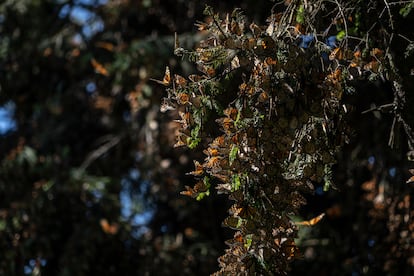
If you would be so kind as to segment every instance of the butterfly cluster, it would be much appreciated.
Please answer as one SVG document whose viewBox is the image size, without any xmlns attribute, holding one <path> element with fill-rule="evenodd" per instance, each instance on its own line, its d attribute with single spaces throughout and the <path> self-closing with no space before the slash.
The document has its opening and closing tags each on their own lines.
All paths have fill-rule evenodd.
<svg viewBox="0 0 414 276">
<path fill-rule="evenodd" d="M 199 30 L 206 31 L 210 34 L 193 52 L 180 48 L 177 38 L 175 54 L 187 57 L 196 63 L 199 73 L 186 78 L 176 74 L 172 76 L 168 68 L 162 81 L 157 82 L 166 86 L 168 95 L 163 100 L 162 110 L 178 109 L 179 130 L 175 146 L 204 147 L 205 158 L 201 161 L 194 161 L 194 171 L 190 172 L 198 181 L 192 188 L 188 186 L 181 194 L 199 199 L 210 194 L 213 188 L 220 194 L 226 194 L 233 203 L 229 210 L 229 215 L 222 224 L 236 231 L 233 239 L 227 242 L 228 248 L 223 256 L 219 258 L 220 268 L 216 275 L 245 275 L 264 274 L 281 275 L 286 273 L 289 262 L 300 255 L 299 250 L 295 243 L 298 227 L 315 225 L 323 218 L 324 213 L 308 221 L 295 223 L 291 218 L 305 202 L 303 193 L 313 192 L 313 183 L 324 183 L 326 190 L 332 185 L 331 167 L 335 162 L 335 153 L 348 139 L 349 129 L 345 122 L 347 108 L 341 99 L 350 79 L 361 76 L 367 71 L 378 72 L 383 52 L 375 48 L 368 54 L 342 46 L 336 47 L 326 44 L 322 47 L 308 39 L 306 47 L 297 41 L 303 36 L 299 22 L 288 21 L 297 11 L 288 4 L 283 14 L 272 14 L 265 26 L 259 26 L 254 23 L 249 24 L 239 9 L 221 19 L 207 6 L 206 15 L 211 19 L 206 23 L 198 23 Z"/>
</svg>

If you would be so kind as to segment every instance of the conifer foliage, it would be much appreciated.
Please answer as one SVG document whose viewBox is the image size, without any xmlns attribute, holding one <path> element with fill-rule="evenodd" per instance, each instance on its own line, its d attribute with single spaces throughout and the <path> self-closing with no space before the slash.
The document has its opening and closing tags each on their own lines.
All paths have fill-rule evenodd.
<svg viewBox="0 0 414 276">
<path fill-rule="evenodd" d="M 376 23 L 361 19 L 363 7 L 357 7 L 358 1 L 335 2 L 317 1 L 293 1 L 275 5 L 265 25 L 258 25 L 248 20 L 238 8 L 228 15 L 218 15 L 208 6 L 205 10 L 207 21 L 196 25 L 206 36 L 193 51 L 181 48 L 176 37 L 175 54 L 193 61 L 197 66 L 199 73 L 185 77 L 171 73 L 168 67 L 161 83 L 166 86 L 168 94 L 163 103 L 161 110 L 178 109 L 180 126 L 175 146 L 183 146 L 205 152 L 205 160 L 194 160 L 195 168 L 191 173 L 196 179 L 196 184 L 192 187 L 187 186 L 181 194 L 200 199 L 215 192 L 227 195 L 232 204 L 222 225 L 235 230 L 234 237 L 225 243 L 229 246 L 219 259 L 220 269 L 215 275 L 283 275 L 287 273 L 290 262 L 301 255 L 295 242 L 299 227 L 311 226 L 322 220 L 324 213 L 308 221 L 294 223 L 292 218 L 306 202 L 303 194 L 314 193 L 314 183 L 323 183 L 324 191 L 333 187 L 332 168 L 336 161 L 336 154 L 350 138 L 351 130 L 346 119 L 352 107 L 344 101 L 345 95 L 353 94 L 357 81 L 373 82 L 379 79 L 390 81 L 396 96 L 393 106 L 395 117 L 404 124 L 404 118 L 400 115 L 402 91 L 401 78 L 395 68 L 392 57 L 379 39 L 388 42 L 393 38 Z M 385 22 L 393 23 L 391 13 Z M 391 12 L 388 7 L 384 6 L 384 12 Z M 406 134 L 411 131 L 406 123 Z"/>
</svg>

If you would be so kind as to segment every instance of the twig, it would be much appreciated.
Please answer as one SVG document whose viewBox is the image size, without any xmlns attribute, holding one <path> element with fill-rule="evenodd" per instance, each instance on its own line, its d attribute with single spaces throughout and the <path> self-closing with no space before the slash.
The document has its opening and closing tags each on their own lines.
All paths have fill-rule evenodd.
<svg viewBox="0 0 414 276">
<path fill-rule="evenodd" d="M 363 114 L 364 114 L 375 111 L 378 111 L 386 113 L 390 113 L 391 110 L 394 109 L 395 105 L 395 103 L 388 103 L 390 104 L 386 104 L 376 107 L 378 106 L 375 106 L 369 109 L 362 112 L 360 113 Z"/>
<path fill-rule="evenodd" d="M 103 155 L 120 142 L 123 137 L 123 135 L 118 135 L 109 140 L 108 142 L 102 145 L 90 153 L 88 155 L 85 160 L 81 165 L 80 167 L 80 171 L 83 171 L 92 164 L 92 163 Z"/>
<path fill-rule="evenodd" d="M 390 23 L 392 31 L 394 31 L 394 26 L 391 12 L 390 7 L 387 1 L 388 0 L 384 0 L 384 2 L 386 6 L 388 13 L 390 21 Z"/>
<path fill-rule="evenodd" d="M 392 148 L 394 147 L 395 134 L 394 130 L 397 119 L 396 121 L 396 117 L 394 117 L 390 132 L 390 138 L 389 136 L 388 146 Z"/>
<path fill-rule="evenodd" d="M 406 40 L 407 42 L 411 43 L 414 42 L 405 36 L 401 34 L 398 34 L 398 36 Z"/>
<path fill-rule="evenodd" d="M 335 0 L 335 3 L 338 5 L 339 11 L 341 14 L 343 19 L 345 30 L 345 38 L 346 36 L 345 49 L 349 48 L 348 47 L 348 40 L 347 42 L 348 36 L 348 30 L 346 18 L 341 5 L 340 4 L 337 0 Z"/>
<path fill-rule="evenodd" d="M 215 15 L 212 16 L 213 20 L 214 23 L 219 30 L 221 32 L 225 39 L 227 39 L 227 35 L 226 34 L 222 29 L 218 21 L 217 20 Z"/>
<path fill-rule="evenodd" d="M 409 148 L 411 151 L 414 150 L 414 133 L 410 126 L 409 126 L 403 118 L 399 117 L 399 120 L 403 126 L 407 136 L 408 140 L 408 144 Z"/>
</svg>

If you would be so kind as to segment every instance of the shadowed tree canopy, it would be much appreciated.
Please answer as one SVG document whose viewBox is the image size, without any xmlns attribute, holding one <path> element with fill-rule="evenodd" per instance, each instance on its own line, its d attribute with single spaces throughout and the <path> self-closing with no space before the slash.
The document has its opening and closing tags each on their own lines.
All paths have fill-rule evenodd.
<svg viewBox="0 0 414 276">
<path fill-rule="evenodd" d="M 413 221 L 413 172 L 409 173 L 414 157 L 413 111 L 414 71 L 413 1 L 369 1 L 202 1 L 10 0 L 0 3 L 0 253 L 0 275 L 207 275 L 221 270 L 222 274 L 246 271 L 258 275 L 296 274 L 329 275 L 410 275 L 414 272 Z M 319 123 L 297 142 L 298 130 L 311 117 Z M 307 173 L 304 152 L 316 155 L 311 172 Z M 272 222 L 278 234 L 258 225 L 263 217 Z M 289 194 L 285 199 L 274 196 L 277 181 L 284 181 L 278 189 Z M 282 254 L 273 264 L 265 258 Z M 214 157 L 224 158 L 227 163 L 216 163 Z M 236 190 L 244 192 L 240 200 L 236 198 Z M 271 27 L 285 30 L 278 35 Z M 324 219 L 313 223 L 320 213 Z M 262 248 L 275 248 L 269 254 Z M 287 199 L 297 202 L 293 208 Z M 295 174 L 300 166 L 302 175 Z M 328 157 L 322 154 L 329 148 Z"/>
</svg>

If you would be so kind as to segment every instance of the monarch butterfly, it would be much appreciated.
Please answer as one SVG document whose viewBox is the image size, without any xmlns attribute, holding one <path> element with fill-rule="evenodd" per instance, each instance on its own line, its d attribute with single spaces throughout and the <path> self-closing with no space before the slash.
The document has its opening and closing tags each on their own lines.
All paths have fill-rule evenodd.
<svg viewBox="0 0 414 276">
<path fill-rule="evenodd" d="M 238 22 L 232 21 L 231 23 L 231 27 L 230 29 L 232 33 L 238 35 L 239 37 L 242 33 L 242 31 L 243 25 L 239 24 Z"/>
<path fill-rule="evenodd" d="M 99 41 L 95 43 L 95 45 L 96 47 L 104 49 L 111 52 L 114 51 L 115 46 L 114 45 L 114 44 L 107 42 L 101 41 Z"/>
<path fill-rule="evenodd" d="M 190 75 L 187 77 L 191 80 L 189 81 L 196 82 L 200 81 L 204 78 L 202 76 L 194 74 Z"/>
<path fill-rule="evenodd" d="M 169 86 L 171 82 L 171 78 L 170 71 L 168 66 L 166 66 L 166 68 L 164 76 L 162 81 L 154 79 L 149 79 L 165 86 Z"/>
<path fill-rule="evenodd" d="M 224 226 L 234 230 L 239 230 L 241 226 L 242 222 L 243 221 L 239 218 L 231 216 L 230 216 L 226 218 L 225 219 L 222 224 Z"/>
<path fill-rule="evenodd" d="M 374 48 L 370 51 L 370 55 L 373 57 L 379 58 L 383 57 L 384 53 L 384 51 L 378 48 Z"/>
<path fill-rule="evenodd" d="M 244 207 L 242 207 L 238 204 L 234 204 L 230 207 L 229 211 L 230 215 L 235 216 L 240 216 L 238 215 L 242 212 L 243 208 Z"/>
<path fill-rule="evenodd" d="M 192 188 L 188 186 L 185 186 L 186 190 L 185 191 L 181 191 L 180 194 L 182 195 L 189 196 L 195 198 L 197 195 L 196 191 Z"/>
<path fill-rule="evenodd" d="M 189 187 L 190 186 L 185 186 L 186 190 L 185 191 L 181 191 L 180 194 L 183 195 L 190 196 L 194 198 L 198 196 L 199 194 L 207 191 L 208 190 L 208 186 L 203 182 L 205 181 L 200 181 L 196 183 L 193 188 Z"/>
<path fill-rule="evenodd" d="M 338 68 L 333 72 L 326 76 L 327 81 L 336 86 L 336 85 L 340 85 L 341 76 L 342 74 L 342 70 L 339 68 Z"/>
<path fill-rule="evenodd" d="M 215 69 L 211 67 L 207 67 L 205 72 L 209 77 L 213 77 L 216 73 Z"/>
<path fill-rule="evenodd" d="M 241 205 L 236 203 L 237 204 L 234 204 L 230 207 L 229 212 L 231 215 L 246 219 L 247 218 L 254 216 L 256 214 L 256 210 L 251 206 L 249 206 L 245 204 Z"/>
<path fill-rule="evenodd" d="M 109 223 L 107 219 L 101 219 L 100 222 L 101 229 L 102 229 L 104 233 L 113 235 L 117 233 L 119 228 L 119 225 L 115 223 L 111 224 Z"/>
<path fill-rule="evenodd" d="M 269 95 L 264 91 L 260 93 L 258 97 L 258 101 L 261 103 L 264 103 L 265 102 L 269 99 Z"/>
<path fill-rule="evenodd" d="M 190 98 L 189 94 L 185 93 L 178 93 L 177 98 L 177 102 L 182 105 L 184 105 L 188 103 L 191 103 L 189 102 Z"/>
<path fill-rule="evenodd" d="M 210 143 L 211 148 L 220 148 L 225 147 L 225 137 L 223 134 L 222 136 L 216 137 L 211 144 Z"/>
<path fill-rule="evenodd" d="M 410 169 L 409 171 L 411 171 L 409 172 L 413 174 L 413 176 L 410 177 L 406 182 L 406 183 L 410 183 L 414 182 L 414 173 L 414 169 Z"/>
<path fill-rule="evenodd" d="M 233 119 L 231 120 L 236 120 L 238 112 L 238 109 L 230 107 L 228 108 L 227 108 L 223 111 L 224 115 L 228 116 L 226 117 Z"/>
<path fill-rule="evenodd" d="M 243 236 L 240 231 L 237 231 L 232 239 L 226 240 L 225 243 L 226 244 L 231 247 L 234 246 L 239 246 L 244 244 L 243 240 Z"/>
<path fill-rule="evenodd" d="M 226 184 L 217 184 L 216 186 L 217 194 L 227 194 L 231 192 L 232 190 L 232 185 L 228 183 L 224 183 Z"/>
<path fill-rule="evenodd" d="M 331 60 L 331 61 L 336 59 L 341 60 L 343 56 L 342 51 L 342 49 L 338 47 L 339 48 L 336 48 L 331 52 L 329 56 L 329 60 Z"/>
<path fill-rule="evenodd" d="M 50 56 L 53 52 L 52 48 L 49 47 L 47 48 L 43 51 L 43 56 L 46 57 Z"/>
<path fill-rule="evenodd" d="M 300 256 L 300 252 L 293 239 L 287 239 L 282 245 L 284 248 L 284 253 L 287 255 L 289 259 L 292 258 L 296 258 Z"/>
<path fill-rule="evenodd" d="M 317 224 L 318 222 L 322 220 L 322 219 L 325 215 L 325 213 L 323 213 L 319 215 L 318 216 L 306 221 L 296 222 L 296 225 L 313 226 Z"/>
<path fill-rule="evenodd" d="M 205 165 L 205 167 L 206 167 L 212 170 L 213 173 L 216 173 L 221 171 L 221 162 L 223 159 L 222 157 L 218 156 L 212 156 L 211 158 L 207 158 Z"/>
<path fill-rule="evenodd" d="M 211 173 L 211 175 L 219 180 L 224 183 L 228 183 L 229 181 L 230 180 L 228 175 L 223 173 Z"/>
<path fill-rule="evenodd" d="M 170 99 L 164 98 L 162 101 L 160 108 L 161 113 L 162 112 L 165 112 L 169 110 L 175 110 L 174 102 L 173 104 Z"/>
<path fill-rule="evenodd" d="M 187 145 L 187 139 L 189 136 L 183 133 L 179 133 L 179 135 L 177 137 L 177 141 L 174 145 L 173 148 Z"/>
<path fill-rule="evenodd" d="M 225 133 L 227 133 L 232 132 L 232 131 L 234 128 L 234 121 L 230 118 L 224 117 L 226 118 L 221 118 L 216 120 L 216 122 L 220 124 L 222 127 Z"/>
<path fill-rule="evenodd" d="M 186 85 L 187 84 L 187 80 L 183 77 L 179 75 L 175 74 L 174 77 L 175 83 L 180 87 L 182 87 Z"/>
<path fill-rule="evenodd" d="M 240 67 L 240 61 L 238 57 L 236 56 L 232 59 L 231 64 L 231 68 L 232 70 L 236 69 Z"/>
<path fill-rule="evenodd" d="M 208 148 L 206 149 L 208 150 L 203 150 L 203 153 L 207 155 L 209 157 L 218 156 L 219 154 L 219 152 L 217 148 L 210 147 Z"/>
<path fill-rule="evenodd" d="M 194 191 L 198 193 L 202 192 L 206 192 L 208 190 L 208 186 L 206 185 L 205 181 L 201 180 L 202 181 L 198 181 L 194 186 Z"/>
<path fill-rule="evenodd" d="M 190 118 L 191 120 L 190 113 L 188 112 L 183 112 L 179 111 L 179 114 L 181 118 L 181 120 L 174 120 L 174 122 L 179 122 L 183 130 L 187 129 L 191 124 Z"/>
<path fill-rule="evenodd" d="M 237 190 L 233 192 L 229 195 L 229 199 L 235 201 L 239 202 L 243 200 L 244 200 L 244 195 L 242 190 L 240 189 L 238 190 Z"/>
<path fill-rule="evenodd" d="M 102 75 L 107 76 L 109 75 L 109 73 L 105 67 L 101 64 L 98 62 L 93 58 L 91 61 L 91 64 L 95 70 L 95 72 Z"/>
<path fill-rule="evenodd" d="M 268 57 L 264 60 L 264 64 L 267 66 L 275 65 L 277 64 L 277 60 L 274 59 L 270 57 Z"/>
<path fill-rule="evenodd" d="M 378 71 L 380 64 L 378 61 L 374 60 L 372 60 L 372 61 L 364 65 L 364 70 L 375 72 L 379 72 Z"/>
<path fill-rule="evenodd" d="M 240 246 L 235 246 L 232 248 L 228 250 L 230 250 L 232 255 L 236 257 L 237 257 L 237 259 L 243 260 L 248 256 L 247 253 L 247 248 L 244 246 L 242 246 L 238 245 Z"/>
<path fill-rule="evenodd" d="M 188 175 L 198 176 L 202 175 L 204 172 L 203 166 L 198 162 L 199 161 L 194 160 L 195 170 L 187 174 L 190 174 Z"/>
<path fill-rule="evenodd" d="M 329 56 L 329 60 L 348 60 L 353 58 L 354 57 L 354 53 L 346 49 L 343 49 L 339 47 L 338 47 L 334 49 Z"/>
</svg>

